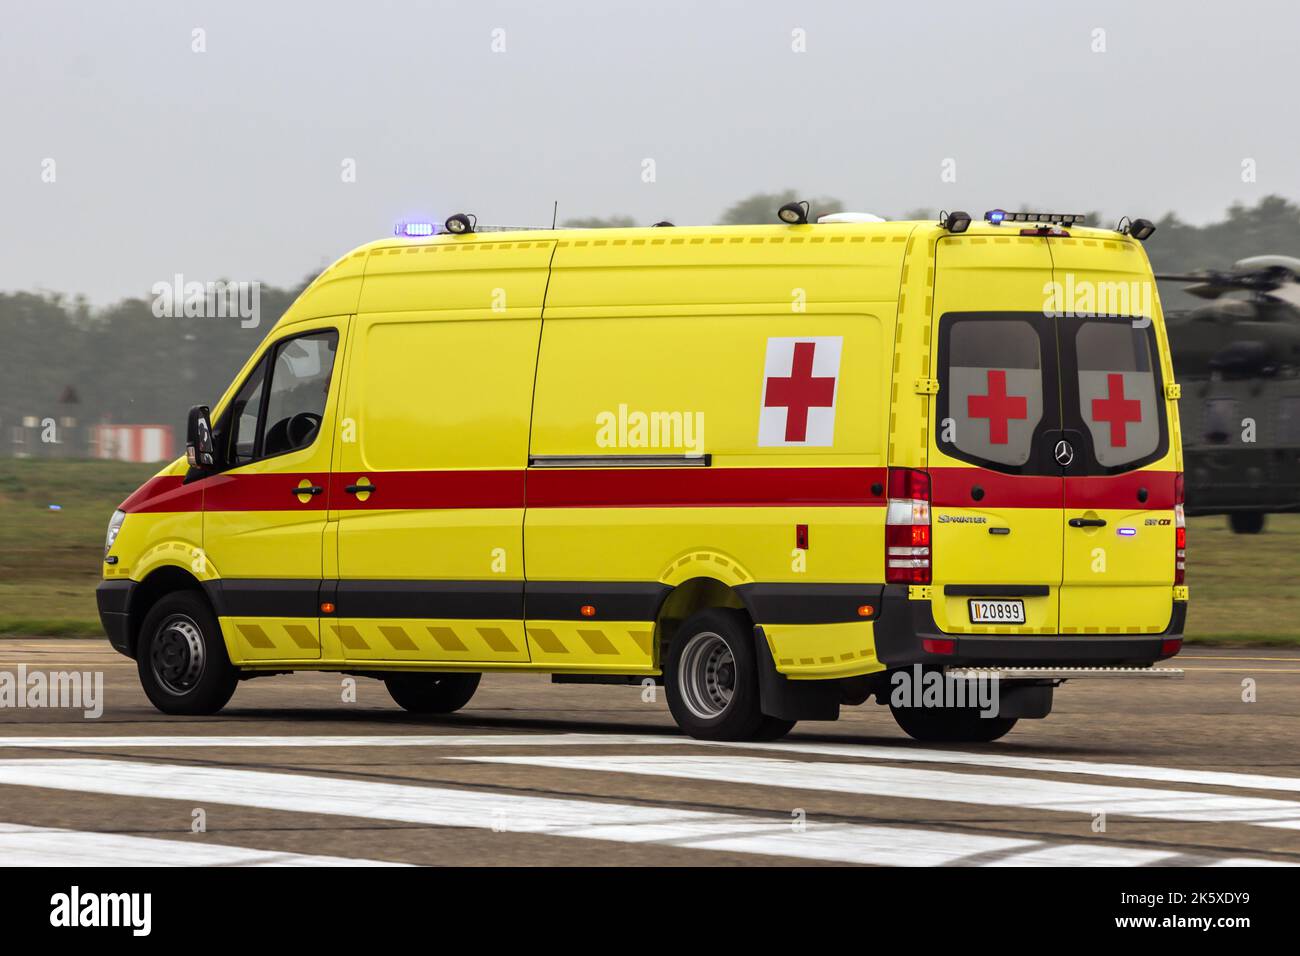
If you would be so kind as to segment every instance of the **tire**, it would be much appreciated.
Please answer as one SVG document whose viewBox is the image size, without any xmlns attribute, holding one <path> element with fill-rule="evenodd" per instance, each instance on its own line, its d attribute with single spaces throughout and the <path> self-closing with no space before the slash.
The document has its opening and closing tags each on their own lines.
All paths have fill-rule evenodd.
<svg viewBox="0 0 1300 956">
<path fill-rule="evenodd" d="M 760 710 L 757 660 L 752 627 L 743 612 L 729 609 L 713 608 L 699 611 L 683 622 L 670 646 L 665 668 L 665 690 L 670 711 L 680 730 L 697 739 L 731 741 L 775 739 L 788 731 L 794 723 L 766 717 Z"/>
<path fill-rule="evenodd" d="M 1230 512 L 1229 517 L 1229 524 L 1232 531 L 1238 534 L 1257 534 L 1262 532 L 1265 526 L 1266 516 L 1265 512 Z"/>
<path fill-rule="evenodd" d="M 1017 723 L 1017 718 L 983 717 L 977 707 L 897 707 L 891 704 L 890 709 L 899 727 L 913 739 L 924 742 L 946 742 L 985 743 L 994 741 L 1006 735 Z"/>
<path fill-rule="evenodd" d="M 385 685 L 390 695 L 397 704 L 409 712 L 420 714 L 450 714 L 464 707 L 474 695 L 480 683 L 481 673 L 413 673 L 396 675 L 385 678 Z"/>
<path fill-rule="evenodd" d="M 142 687 L 152 704 L 161 712 L 172 715 L 210 715 L 219 712 L 231 698 L 239 681 L 239 671 L 230 662 L 217 620 L 204 597 L 196 592 L 182 591 L 165 596 L 152 607 L 142 623 L 136 652 L 137 668 Z"/>
</svg>

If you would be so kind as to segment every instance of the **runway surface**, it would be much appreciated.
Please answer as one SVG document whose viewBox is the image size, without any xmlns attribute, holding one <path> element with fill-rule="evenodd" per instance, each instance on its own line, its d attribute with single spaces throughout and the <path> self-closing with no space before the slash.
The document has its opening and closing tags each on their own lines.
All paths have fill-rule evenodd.
<svg viewBox="0 0 1300 956">
<path fill-rule="evenodd" d="M 1300 651 L 1192 648 L 1170 663 L 1188 671 L 1183 682 L 1077 681 L 1058 689 L 1054 713 L 1044 721 L 1023 721 L 1002 741 L 988 745 L 928 747 L 906 739 L 883 706 L 845 707 L 837 723 L 801 723 L 787 739 L 770 744 L 707 744 L 684 737 L 672 726 L 661 688 L 651 701 L 636 687 L 553 685 L 542 675 L 488 675 L 467 709 L 449 718 L 416 717 L 399 710 L 378 681 L 356 679 L 356 702 L 344 702 L 342 675 L 299 674 L 246 681 L 218 717 L 177 719 L 156 713 L 139 688 L 134 665 L 99 640 L 0 640 L 0 673 L 102 672 L 104 713 L 95 720 L 72 708 L 0 708 L 0 863 L 12 865 L 746 865 L 813 864 L 1033 866 L 1287 865 L 1300 863 Z"/>
</svg>

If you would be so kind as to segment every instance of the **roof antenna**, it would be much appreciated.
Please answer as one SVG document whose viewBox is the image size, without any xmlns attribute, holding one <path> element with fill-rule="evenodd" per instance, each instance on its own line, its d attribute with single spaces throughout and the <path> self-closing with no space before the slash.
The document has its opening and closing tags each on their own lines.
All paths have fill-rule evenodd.
<svg viewBox="0 0 1300 956">
<path fill-rule="evenodd" d="M 556 230 L 556 224 L 558 212 L 558 200 L 554 200 L 553 213 L 552 230 Z"/>
</svg>

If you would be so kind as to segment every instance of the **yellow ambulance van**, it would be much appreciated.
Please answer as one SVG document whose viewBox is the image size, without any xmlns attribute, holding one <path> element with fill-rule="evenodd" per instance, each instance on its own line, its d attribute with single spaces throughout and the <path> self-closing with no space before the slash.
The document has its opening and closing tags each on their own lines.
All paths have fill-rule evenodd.
<svg viewBox="0 0 1300 956">
<path fill-rule="evenodd" d="M 979 222 L 957 212 L 937 222 L 808 221 L 796 206 L 772 226 L 480 231 L 466 215 L 359 247 L 325 270 L 285 313 L 215 405 L 192 409 L 187 454 L 130 495 L 111 519 L 97 601 L 111 646 L 135 659 L 147 697 L 166 714 L 210 714 L 225 706 L 241 679 L 305 669 L 382 678 L 396 703 L 413 712 L 448 713 L 467 704 L 485 671 L 541 672 L 570 683 L 659 683 L 682 730 L 704 739 L 775 739 L 801 720 L 835 720 L 841 706 L 876 699 L 918 740 L 995 740 L 1020 718 L 1045 717 L 1062 680 L 1178 674 L 1150 665 L 1179 651 L 1186 609 L 1178 395 L 1150 265 L 1140 242 L 1154 227 L 1142 219 L 1115 231 L 1082 227 L 1078 217 L 994 211 Z M 937 675 L 948 690 L 978 681 L 998 688 L 996 707 L 911 692 Z"/>
</svg>

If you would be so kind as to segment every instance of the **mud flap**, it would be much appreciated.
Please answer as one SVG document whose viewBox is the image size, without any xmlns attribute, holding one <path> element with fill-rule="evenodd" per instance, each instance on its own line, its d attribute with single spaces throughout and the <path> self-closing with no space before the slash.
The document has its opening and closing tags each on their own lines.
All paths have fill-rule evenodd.
<svg viewBox="0 0 1300 956">
<path fill-rule="evenodd" d="M 768 716 L 785 720 L 838 720 L 841 692 L 838 680 L 791 680 L 777 671 L 766 637 L 761 626 L 754 628 L 761 711 Z"/>
<path fill-rule="evenodd" d="M 999 689 L 998 700 L 998 717 L 1026 719 L 1042 719 L 1050 714 L 1053 703 L 1053 686 L 1049 684 L 1013 684 L 1005 684 Z"/>
</svg>

